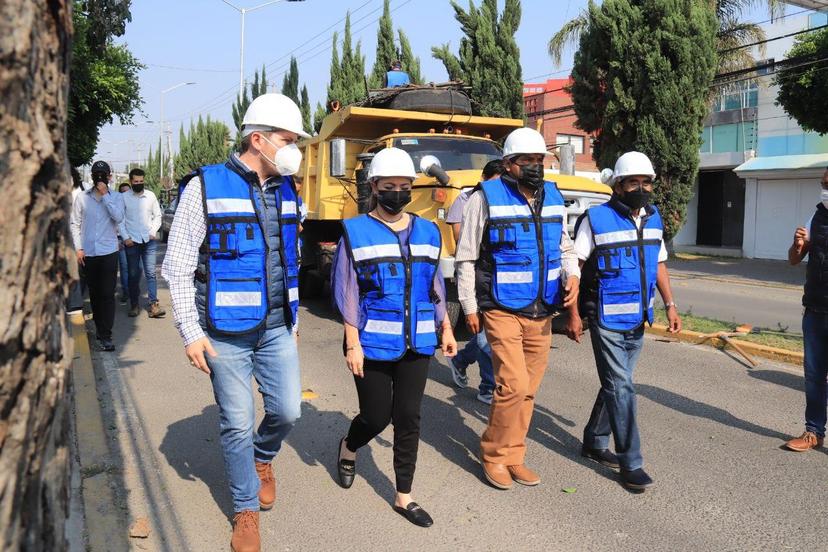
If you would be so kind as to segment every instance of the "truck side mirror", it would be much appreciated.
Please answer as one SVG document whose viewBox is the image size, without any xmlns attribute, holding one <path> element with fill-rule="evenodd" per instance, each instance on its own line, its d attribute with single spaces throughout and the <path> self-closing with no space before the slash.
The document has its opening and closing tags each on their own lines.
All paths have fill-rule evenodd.
<svg viewBox="0 0 828 552">
<path fill-rule="evenodd" d="M 330 152 L 330 163 L 329 172 L 331 177 L 344 177 L 346 169 L 346 140 L 341 138 L 337 139 L 329 140 Z"/>
<path fill-rule="evenodd" d="M 425 155 L 420 162 L 420 171 L 428 176 L 436 178 L 441 185 L 444 186 L 448 185 L 450 178 L 446 172 L 442 168 L 440 161 L 436 156 L 430 155 Z"/>
</svg>

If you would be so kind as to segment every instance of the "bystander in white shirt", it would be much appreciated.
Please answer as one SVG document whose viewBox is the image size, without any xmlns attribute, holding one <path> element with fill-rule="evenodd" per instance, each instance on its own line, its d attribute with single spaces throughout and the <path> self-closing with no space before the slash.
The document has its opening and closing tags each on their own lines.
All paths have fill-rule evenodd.
<svg viewBox="0 0 828 552">
<path fill-rule="evenodd" d="M 123 240 L 130 240 L 136 243 L 146 243 L 157 236 L 162 223 L 162 215 L 158 201 L 155 195 L 152 191 L 145 189 L 139 194 L 131 190 L 122 193 L 124 208 L 124 220 L 119 226 L 119 234 Z"/>
<path fill-rule="evenodd" d="M 595 247 L 592 230 L 586 215 L 579 224 L 574 243 L 574 250 L 579 260 L 586 261 L 591 255 Z M 663 240 L 661 238 L 660 251 L 658 257 L 658 263 L 668 261 L 668 253 Z M 646 209 L 642 207 L 637 216 L 632 216 L 637 228 L 641 227 L 641 217 L 646 214 Z"/>
</svg>

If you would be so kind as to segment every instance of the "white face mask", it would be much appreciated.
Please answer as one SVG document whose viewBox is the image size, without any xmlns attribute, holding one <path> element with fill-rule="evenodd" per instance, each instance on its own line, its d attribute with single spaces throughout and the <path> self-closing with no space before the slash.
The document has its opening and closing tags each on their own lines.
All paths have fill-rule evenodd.
<svg viewBox="0 0 828 552">
<path fill-rule="evenodd" d="M 302 155 L 301 151 L 296 145 L 291 143 L 285 146 L 278 148 L 274 160 L 260 153 L 261 157 L 273 165 L 279 174 L 283 176 L 287 176 L 295 174 L 299 170 L 302 159 Z M 262 139 L 275 147 L 279 147 L 272 142 L 262 135 Z"/>
<path fill-rule="evenodd" d="M 821 191 L 821 200 L 824 206 L 824 207 L 828 208 L 828 189 L 823 188 Z"/>
</svg>

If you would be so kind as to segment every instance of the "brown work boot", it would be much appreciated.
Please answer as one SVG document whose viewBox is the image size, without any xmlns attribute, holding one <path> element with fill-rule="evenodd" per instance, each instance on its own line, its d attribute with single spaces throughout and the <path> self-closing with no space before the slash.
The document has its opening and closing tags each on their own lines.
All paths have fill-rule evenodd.
<svg viewBox="0 0 828 552">
<path fill-rule="evenodd" d="M 509 471 L 505 465 L 488 462 L 481 460 L 481 464 L 483 468 L 484 476 L 489 483 L 496 488 L 503 490 L 508 490 L 514 485 Z"/>
<path fill-rule="evenodd" d="M 824 438 L 818 436 L 814 433 L 806 430 L 800 437 L 792 439 L 784 445 L 790 450 L 798 452 L 805 452 L 812 449 L 822 447 L 824 442 Z"/>
<path fill-rule="evenodd" d="M 166 316 L 166 311 L 160 307 L 159 301 L 155 301 L 151 303 L 148 314 L 149 318 L 160 318 Z"/>
<path fill-rule="evenodd" d="M 233 532 L 231 540 L 231 552 L 260 552 L 259 517 L 259 512 L 245 510 L 235 514 L 233 521 Z"/>
<path fill-rule="evenodd" d="M 258 496 L 260 503 L 261 510 L 268 510 L 272 508 L 275 502 L 276 494 L 276 483 L 272 468 L 271 463 L 262 463 L 256 462 L 255 466 L 257 474 L 260 480 L 260 488 Z"/>
<path fill-rule="evenodd" d="M 540 476 L 523 464 L 520 465 L 508 466 L 508 472 L 513 480 L 518 483 L 527 486 L 535 486 L 539 484 L 541 480 Z"/>
</svg>

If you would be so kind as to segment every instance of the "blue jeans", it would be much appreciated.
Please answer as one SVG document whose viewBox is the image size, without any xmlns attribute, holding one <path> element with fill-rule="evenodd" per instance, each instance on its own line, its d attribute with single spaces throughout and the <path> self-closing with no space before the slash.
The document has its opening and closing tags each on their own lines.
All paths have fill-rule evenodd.
<svg viewBox="0 0 828 552">
<path fill-rule="evenodd" d="M 130 302 L 133 307 L 139 305 L 141 265 L 143 265 L 144 273 L 147 283 L 148 298 L 150 303 L 157 302 L 156 258 L 157 252 L 157 243 L 154 239 L 144 243 L 135 243 L 133 246 L 125 247 L 128 265 L 129 283 L 129 296 Z"/>
<path fill-rule="evenodd" d="M 594 449 L 608 449 L 610 433 L 614 436 L 615 449 L 621 468 L 627 470 L 634 470 L 642 467 L 643 463 L 640 448 L 640 438 L 636 421 L 636 395 L 632 380 L 632 374 L 642 347 L 644 331 L 643 327 L 629 332 L 616 332 L 603 329 L 593 323 L 590 327 L 590 335 L 601 387 L 596 399 L 589 421 L 584 431 L 584 445 Z"/>
<path fill-rule="evenodd" d="M 480 393 L 492 393 L 494 389 L 495 385 L 491 355 L 491 349 L 487 340 L 485 332 L 481 330 L 473 339 L 469 340 L 463 349 L 458 352 L 454 360 L 454 364 L 462 368 L 466 368 L 473 363 L 478 362 L 481 380 L 479 387 Z"/>
<path fill-rule="evenodd" d="M 208 335 L 218 356 L 205 355 L 211 371 L 214 395 L 220 414 L 220 439 L 235 512 L 246 510 L 259 511 L 258 495 L 260 484 L 253 462 L 270 463 L 280 449 L 282 442 L 300 416 L 301 388 L 296 342 L 289 327 L 261 330 L 238 336 Z M 265 416 L 254 433 L 255 409 L 250 377 L 254 377 L 263 398 Z"/>
<path fill-rule="evenodd" d="M 125 247 L 119 248 L 119 255 L 118 259 L 119 263 L 118 267 L 121 287 L 121 292 L 122 296 L 128 296 L 129 292 L 128 277 L 128 261 Z"/>
<path fill-rule="evenodd" d="M 828 396 L 828 386 L 825 381 L 828 376 L 828 313 L 818 313 L 806 308 L 803 318 L 805 386 L 806 396 L 806 430 L 814 433 L 821 437 L 825 436 Z"/>
</svg>

